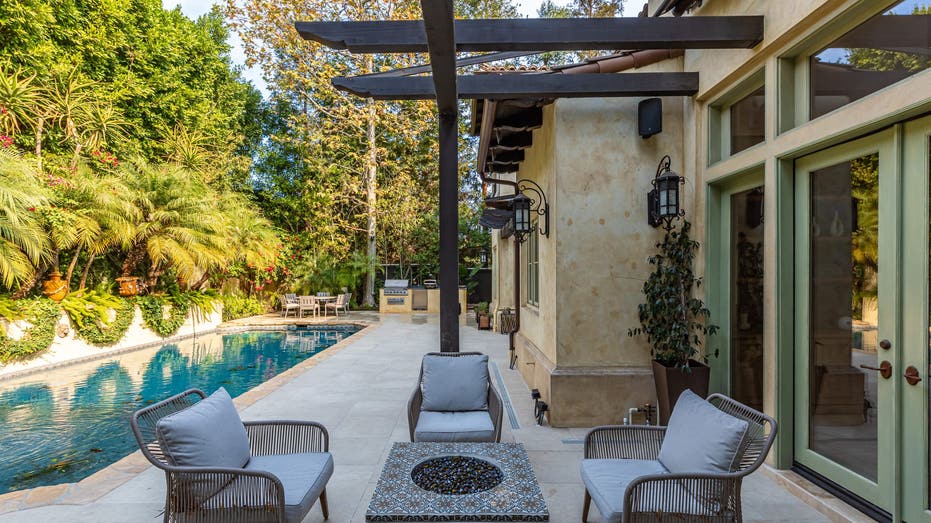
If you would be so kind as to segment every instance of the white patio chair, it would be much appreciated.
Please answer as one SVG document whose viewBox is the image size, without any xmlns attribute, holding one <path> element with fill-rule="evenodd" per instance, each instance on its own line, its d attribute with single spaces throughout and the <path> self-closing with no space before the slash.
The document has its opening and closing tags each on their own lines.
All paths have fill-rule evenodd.
<svg viewBox="0 0 931 523">
<path fill-rule="evenodd" d="M 294 311 L 297 315 L 299 307 L 299 302 L 296 294 L 290 293 L 284 295 L 282 302 L 282 316 L 287 317 L 289 311 Z"/>
<path fill-rule="evenodd" d="M 315 318 L 320 308 L 314 296 L 299 296 L 299 317 L 303 319 L 303 313 L 308 310 L 312 311 Z"/>
<path fill-rule="evenodd" d="M 338 312 L 341 308 L 345 313 L 348 317 L 348 309 L 347 294 L 337 294 L 335 302 L 325 303 L 325 310 L 333 309 L 334 313 L 337 317 L 339 316 Z"/>
</svg>

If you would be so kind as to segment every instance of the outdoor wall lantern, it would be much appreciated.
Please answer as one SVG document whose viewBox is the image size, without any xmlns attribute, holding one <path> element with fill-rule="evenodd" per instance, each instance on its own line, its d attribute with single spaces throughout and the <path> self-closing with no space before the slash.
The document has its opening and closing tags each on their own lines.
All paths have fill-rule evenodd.
<svg viewBox="0 0 931 523">
<path fill-rule="evenodd" d="M 483 248 L 480 253 L 480 260 L 482 268 L 487 266 L 487 249 Z"/>
<path fill-rule="evenodd" d="M 666 154 L 661 160 L 657 168 L 656 174 L 652 182 L 653 188 L 648 194 L 648 223 L 654 227 L 664 224 L 664 229 L 669 230 L 673 229 L 672 221 L 686 214 L 680 207 L 680 190 L 679 186 L 685 183 L 685 179 L 670 169 L 671 158 Z"/>
<path fill-rule="evenodd" d="M 528 234 L 536 227 L 539 233 L 548 237 L 549 233 L 549 206 L 542 188 L 534 181 L 526 179 L 518 181 L 518 194 L 512 199 L 512 206 L 514 214 L 513 221 L 514 231 L 518 242 L 523 242 Z M 537 225 L 531 224 L 531 213 L 537 213 L 541 218 L 542 224 L 538 221 Z M 530 193 L 533 197 L 529 197 L 523 193 Z"/>
</svg>

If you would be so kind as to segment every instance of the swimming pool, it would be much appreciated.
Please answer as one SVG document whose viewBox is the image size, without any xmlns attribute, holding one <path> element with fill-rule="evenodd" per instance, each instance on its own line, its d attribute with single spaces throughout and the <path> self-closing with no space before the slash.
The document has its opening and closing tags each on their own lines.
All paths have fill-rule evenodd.
<svg viewBox="0 0 931 523">
<path fill-rule="evenodd" d="M 199 388 L 209 393 L 222 386 L 235 397 L 360 330 L 355 324 L 290 328 L 284 331 L 257 331 L 229 334 L 210 334 L 176 343 L 129 352 L 109 358 L 52 369 L 46 372 L 0 382 L 0 493 L 46 485 L 78 481 L 138 449 L 129 424 L 131 413 L 138 409 L 189 388 Z"/>
</svg>

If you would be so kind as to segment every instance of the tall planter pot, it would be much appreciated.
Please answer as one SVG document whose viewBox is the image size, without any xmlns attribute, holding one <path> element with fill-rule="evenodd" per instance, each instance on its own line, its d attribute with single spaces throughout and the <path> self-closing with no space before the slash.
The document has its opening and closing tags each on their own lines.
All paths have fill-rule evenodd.
<svg viewBox="0 0 931 523">
<path fill-rule="evenodd" d="M 667 425 L 673 408 L 680 394 L 690 388 L 694 393 L 703 398 L 708 396 L 710 373 L 710 367 L 700 362 L 689 359 L 689 366 L 691 372 L 684 372 L 678 367 L 666 367 L 653 359 L 652 366 L 658 402 L 660 425 Z"/>
</svg>

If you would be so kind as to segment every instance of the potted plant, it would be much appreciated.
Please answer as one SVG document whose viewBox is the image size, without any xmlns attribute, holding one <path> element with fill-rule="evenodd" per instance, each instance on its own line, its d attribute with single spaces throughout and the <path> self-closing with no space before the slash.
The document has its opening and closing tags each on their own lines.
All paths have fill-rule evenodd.
<svg viewBox="0 0 931 523">
<path fill-rule="evenodd" d="M 694 297 L 693 290 L 701 285 L 701 279 L 694 276 L 693 267 L 695 253 L 699 244 L 689 237 L 690 223 L 684 220 L 679 230 L 667 230 L 663 240 L 656 245 L 660 252 L 648 258 L 653 270 L 643 286 L 644 302 L 638 306 L 639 327 L 629 329 L 628 336 L 646 335 L 653 358 L 652 364 L 659 407 L 660 423 L 665 425 L 680 394 L 687 388 L 703 397 L 707 396 L 711 368 L 694 358 L 700 353 L 704 336 L 715 334 L 719 327 L 705 323 L 710 313 L 702 300 Z"/>
<path fill-rule="evenodd" d="M 488 302 L 479 302 L 474 305 L 474 309 L 476 316 L 477 325 L 479 330 L 487 330 L 491 328 L 491 319 L 488 313 L 489 311 L 489 306 Z"/>
</svg>

